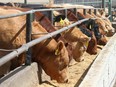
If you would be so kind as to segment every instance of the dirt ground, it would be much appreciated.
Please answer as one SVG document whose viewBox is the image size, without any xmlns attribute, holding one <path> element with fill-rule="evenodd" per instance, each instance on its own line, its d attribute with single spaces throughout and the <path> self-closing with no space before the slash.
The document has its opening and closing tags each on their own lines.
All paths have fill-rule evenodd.
<svg viewBox="0 0 116 87">
<path fill-rule="evenodd" d="M 98 44 L 97 48 L 98 46 L 98 53 L 95 55 L 91 55 L 87 53 L 86 53 L 83 55 L 84 59 L 84 61 L 80 62 L 75 62 L 74 65 L 70 66 L 69 67 L 69 79 L 68 83 L 57 83 L 57 82 L 53 80 L 51 81 L 49 76 L 48 76 L 43 72 L 42 80 L 42 84 L 40 86 L 39 83 L 37 87 L 78 87 L 81 82 L 86 74 L 91 65 L 94 61 L 96 58 L 98 54 L 99 56 L 100 51 L 102 50 L 104 46 L 99 46 Z M 111 37 L 107 37 L 108 41 Z"/>
<path fill-rule="evenodd" d="M 99 52 L 102 50 L 98 48 L 98 54 L 95 55 L 91 55 L 87 53 L 84 54 L 85 60 L 81 62 L 75 62 L 75 64 L 71 66 L 69 66 L 69 82 L 67 83 L 58 83 L 55 81 L 51 81 L 47 75 L 46 76 L 44 72 L 44 76 L 41 77 L 44 79 L 42 84 L 37 86 L 40 87 L 78 87 L 79 84 L 82 80 L 86 74 L 86 73 L 88 69 L 91 65 L 93 61 L 94 61 L 96 57 L 99 53 Z M 104 47 L 100 46 L 98 47 L 102 48 Z"/>
</svg>

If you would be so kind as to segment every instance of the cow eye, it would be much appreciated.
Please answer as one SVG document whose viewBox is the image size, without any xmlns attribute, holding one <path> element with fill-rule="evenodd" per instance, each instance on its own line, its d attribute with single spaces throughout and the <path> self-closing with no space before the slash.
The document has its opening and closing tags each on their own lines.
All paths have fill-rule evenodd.
<svg viewBox="0 0 116 87">
<path fill-rule="evenodd" d="M 108 28 L 108 25 L 105 26 Z"/>
</svg>

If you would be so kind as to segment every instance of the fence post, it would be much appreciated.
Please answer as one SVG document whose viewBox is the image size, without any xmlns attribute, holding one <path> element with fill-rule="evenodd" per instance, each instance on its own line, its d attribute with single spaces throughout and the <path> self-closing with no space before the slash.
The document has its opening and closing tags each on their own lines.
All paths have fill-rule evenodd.
<svg viewBox="0 0 116 87">
<path fill-rule="evenodd" d="M 91 14 L 91 9 L 89 9 L 89 14 Z"/>
<path fill-rule="evenodd" d="M 31 41 L 31 37 L 32 27 L 31 23 L 33 19 L 32 16 L 33 18 L 33 13 L 29 13 L 31 14 L 27 14 L 26 19 L 26 43 L 30 42 Z M 25 65 L 30 65 L 31 63 L 31 59 L 32 55 L 31 52 L 32 54 L 31 50 L 32 51 L 30 47 L 26 53 L 26 58 Z"/>
<path fill-rule="evenodd" d="M 74 8 L 74 13 L 76 16 L 77 18 L 77 8 Z"/>
<path fill-rule="evenodd" d="M 54 17 L 52 9 L 50 12 L 50 19 L 53 26 L 54 23 Z"/>
<path fill-rule="evenodd" d="M 102 0 L 102 9 L 103 7 L 105 11 L 106 4 L 105 0 Z"/>
<path fill-rule="evenodd" d="M 67 17 L 67 9 L 65 9 L 64 12 L 66 19 Z"/>
<path fill-rule="evenodd" d="M 83 14 L 86 15 L 86 9 L 83 9 Z"/>
<path fill-rule="evenodd" d="M 109 6 L 108 11 L 109 15 L 111 15 L 109 19 L 110 19 L 111 22 L 112 20 L 112 0 L 109 0 L 109 4 L 108 8 Z"/>
<path fill-rule="evenodd" d="M 27 0 L 24 0 L 24 3 L 27 4 Z"/>
</svg>

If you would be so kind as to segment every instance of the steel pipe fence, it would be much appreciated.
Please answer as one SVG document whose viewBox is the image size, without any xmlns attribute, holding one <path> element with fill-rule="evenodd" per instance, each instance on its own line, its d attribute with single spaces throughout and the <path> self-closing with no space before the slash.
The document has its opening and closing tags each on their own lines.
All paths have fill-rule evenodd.
<svg viewBox="0 0 116 87">
<path fill-rule="evenodd" d="M 88 20 L 89 20 L 88 17 L 87 19 L 83 19 L 68 26 L 60 29 L 51 33 L 46 34 L 46 35 L 39 38 L 31 41 L 26 44 L 23 44 L 22 47 L 19 48 L 8 54 L 1 58 L 0 59 L 0 66 L 1 66 L 15 57 L 19 56 L 20 54 L 26 51 L 31 47 L 37 44 L 46 39 L 51 38 L 51 37 L 56 35 L 66 30 L 68 30 L 68 29 L 73 27 L 79 24 Z"/>
<path fill-rule="evenodd" d="M 111 0 L 54 0 L 54 3 L 57 4 L 67 3 L 72 4 L 82 5 L 86 5 L 93 6 L 99 8 L 97 7 L 102 8 L 104 8 L 102 9 L 108 8 L 108 15 L 111 15 L 110 19 L 109 17 L 110 21 L 112 21 L 112 13 L 111 9 L 112 9 L 113 2 L 116 3 L 115 1 Z"/>
<path fill-rule="evenodd" d="M 76 4 L 87 5 L 91 5 L 97 7 L 101 7 L 102 5 L 102 1 L 104 0 L 54 0 L 54 3 L 57 4 L 68 3 L 72 4 Z M 109 1 L 107 0 L 103 1 L 107 4 Z"/>
<path fill-rule="evenodd" d="M 37 44 L 42 41 L 51 37 L 64 31 L 77 25 L 83 22 L 88 20 L 89 19 L 84 19 L 77 22 L 61 29 L 53 32 L 51 33 L 49 33 L 42 37 L 38 39 L 31 41 L 31 31 L 32 31 L 31 27 L 31 23 L 33 20 L 32 15 L 34 12 L 41 11 L 51 11 L 51 12 L 50 13 L 52 17 L 51 16 L 52 23 L 53 21 L 53 13 L 52 11 L 56 10 L 64 10 L 65 12 L 65 16 L 67 13 L 67 9 L 74 9 L 72 8 L 60 8 L 56 9 L 40 9 L 32 10 L 25 12 L 20 13 L 18 14 L 14 14 L 10 15 L 0 16 L 0 19 L 2 19 L 14 17 L 18 16 L 27 15 L 26 22 L 26 40 L 27 44 L 21 45 L 23 46 L 18 49 L 16 49 L 12 52 L 5 56 L 1 58 L 0 59 L 0 66 L 1 66 L 15 57 L 26 51 L 26 65 L 30 65 L 31 61 L 31 48 L 29 48 Z M 74 11 L 78 10 L 76 8 L 75 7 Z"/>
</svg>

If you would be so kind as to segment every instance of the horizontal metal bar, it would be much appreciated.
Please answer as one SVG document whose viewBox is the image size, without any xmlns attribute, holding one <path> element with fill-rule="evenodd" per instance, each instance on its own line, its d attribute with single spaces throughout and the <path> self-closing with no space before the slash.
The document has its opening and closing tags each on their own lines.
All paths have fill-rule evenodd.
<svg viewBox="0 0 116 87">
<path fill-rule="evenodd" d="M 26 51 L 31 47 L 41 42 L 42 41 L 51 37 L 62 32 L 71 28 L 85 21 L 90 20 L 87 18 L 88 19 L 84 19 L 74 23 L 66 27 L 62 28 L 61 29 L 48 34 L 46 34 L 46 35 L 39 38 L 31 41 L 31 42 L 26 43 L 28 44 L 21 45 L 23 46 L 14 51 L 1 58 L 0 59 L 0 66 L 1 66 L 6 63 L 12 59 L 16 57 L 22 53 Z"/>
<path fill-rule="evenodd" d="M 60 8 L 50 9 L 52 8 L 48 9 L 41 9 L 31 10 L 26 12 L 22 12 L 17 14 L 5 15 L 6 16 L 2 15 L 4 16 L 0 15 L 0 19 L 9 18 L 13 17 L 20 16 L 32 13 L 39 11 L 49 11 L 53 10 L 51 11 L 57 10 L 61 10 L 70 9 L 74 9 L 74 7 L 70 7 L 72 8 Z M 92 9 L 103 9 L 101 8 L 91 8 Z M 90 8 L 86 8 L 86 9 L 90 9 Z"/>
<path fill-rule="evenodd" d="M 71 3 L 76 4 L 76 3 L 81 4 L 98 4 L 103 2 L 101 1 L 93 1 L 95 2 L 91 1 L 87 2 L 89 1 L 75 1 Z M 105 3 L 108 3 L 110 1 L 105 1 Z"/>
</svg>

